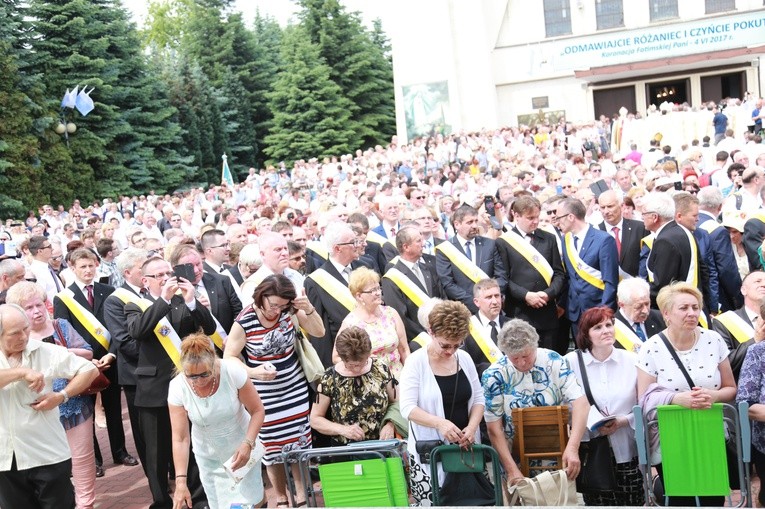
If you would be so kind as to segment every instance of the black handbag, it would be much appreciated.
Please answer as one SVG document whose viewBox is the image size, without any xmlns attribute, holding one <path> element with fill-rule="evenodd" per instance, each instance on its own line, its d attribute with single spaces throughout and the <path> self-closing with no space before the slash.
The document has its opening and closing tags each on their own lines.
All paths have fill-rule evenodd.
<svg viewBox="0 0 765 509">
<path fill-rule="evenodd" d="M 483 472 L 450 472 L 445 476 L 443 484 L 440 490 L 440 506 L 494 506 L 496 502 L 494 487 Z"/>
<path fill-rule="evenodd" d="M 418 440 L 412 427 L 411 430 L 412 435 L 415 440 L 415 449 L 420 458 L 420 464 L 429 464 L 430 462 L 431 452 L 438 446 L 444 445 L 444 441 L 440 439 L 422 440 Z M 457 357 L 457 376 L 455 382 L 452 404 L 450 410 L 449 421 L 452 417 L 454 408 L 454 398 L 456 397 L 458 381 L 459 381 L 459 360 Z"/>
<path fill-rule="evenodd" d="M 580 472 L 576 480 L 577 491 L 585 493 L 613 491 L 617 489 L 616 470 L 616 463 L 610 443 L 607 436 L 591 438 L 589 442 L 580 442 L 579 455 L 581 465 Z M 589 402 L 602 414 L 592 395 L 589 384 L 581 350 L 577 350 L 577 354 L 585 393 Z"/>
</svg>

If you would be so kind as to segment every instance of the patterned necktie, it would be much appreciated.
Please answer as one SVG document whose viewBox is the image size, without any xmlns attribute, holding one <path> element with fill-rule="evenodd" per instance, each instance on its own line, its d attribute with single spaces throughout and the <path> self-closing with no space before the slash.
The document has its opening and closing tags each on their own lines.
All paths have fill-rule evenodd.
<svg viewBox="0 0 765 509">
<path fill-rule="evenodd" d="M 612 229 L 612 230 L 616 244 L 618 256 L 621 256 L 621 247 L 622 249 L 621 241 L 619 235 L 619 228 L 615 226 Z"/>
<path fill-rule="evenodd" d="M 633 325 L 634 330 L 639 339 L 643 342 L 645 342 L 647 338 L 646 339 L 645 333 L 644 333 L 640 323 L 636 322 Z"/>
<path fill-rule="evenodd" d="M 87 300 L 92 310 L 94 307 L 94 303 L 93 286 L 92 284 L 84 286 L 86 290 L 87 296 Z"/>
</svg>

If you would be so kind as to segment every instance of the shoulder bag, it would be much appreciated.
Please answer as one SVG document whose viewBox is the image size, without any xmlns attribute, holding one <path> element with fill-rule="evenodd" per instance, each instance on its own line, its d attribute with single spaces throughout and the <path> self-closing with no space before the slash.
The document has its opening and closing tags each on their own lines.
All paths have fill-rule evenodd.
<svg viewBox="0 0 765 509">
<path fill-rule="evenodd" d="M 617 488 L 616 473 L 616 463 L 608 436 L 601 436 L 597 437 L 591 437 L 589 441 L 580 443 L 579 452 L 581 467 L 580 472 L 576 480 L 576 487 L 579 492 L 585 493 L 613 491 Z M 584 391 L 589 402 L 602 416 L 603 413 L 593 398 L 589 384 L 586 368 L 581 350 L 576 350 Z"/>
<path fill-rule="evenodd" d="M 533 478 L 525 478 L 514 485 L 508 487 L 509 506 L 513 506 L 519 503 L 524 506 L 578 506 L 578 500 L 575 482 L 569 480 L 564 469 L 554 471 L 545 471 Z"/>
<path fill-rule="evenodd" d="M 305 376 L 309 384 L 317 381 L 325 374 L 325 369 L 315 349 L 308 338 L 303 334 L 299 326 L 297 319 L 292 314 L 291 318 L 295 332 L 295 338 L 294 347 Z"/>
</svg>

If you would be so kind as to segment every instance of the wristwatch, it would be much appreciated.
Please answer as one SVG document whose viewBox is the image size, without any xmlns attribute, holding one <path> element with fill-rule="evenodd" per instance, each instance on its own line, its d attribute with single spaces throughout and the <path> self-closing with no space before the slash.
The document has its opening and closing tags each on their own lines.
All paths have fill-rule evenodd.
<svg viewBox="0 0 765 509">
<path fill-rule="evenodd" d="M 63 400 L 61 404 L 65 404 L 70 398 L 68 394 L 65 390 L 66 389 L 61 389 L 63 390 L 58 391 L 58 394 L 62 395 L 64 399 Z"/>
</svg>

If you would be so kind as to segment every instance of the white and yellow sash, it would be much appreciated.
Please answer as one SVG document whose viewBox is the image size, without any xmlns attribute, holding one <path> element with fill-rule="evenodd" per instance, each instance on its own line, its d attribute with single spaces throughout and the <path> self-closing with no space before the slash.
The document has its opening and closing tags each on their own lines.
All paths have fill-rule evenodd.
<svg viewBox="0 0 765 509">
<path fill-rule="evenodd" d="M 700 224 L 699 227 L 704 230 L 711 234 L 719 228 L 722 228 L 722 225 L 716 221 L 712 219 L 708 219 L 708 220 Z"/>
<path fill-rule="evenodd" d="M 601 272 L 585 263 L 580 257 L 573 243 L 573 236 L 570 232 L 565 235 L 565 242 L 566 252 L 568 259 L 575 271 L 584 281 L 601 290 L 605 290 L 605 284 L 602 278 Z"/>
<path fill-rule="evenodd" d="M 498 237 L 505 242 L 525 259 L 543 278 L 549 287 L 553 276 L 553 270 L 548 262 L 537 249 L 515 232 L 511 230 Z"/>
<path fill-rule="evenodd" d="M 397 251 L 398 251 L 395 245 L 391 240 L 386 238 L 370 229 L 367 234 L 366 240 L 369 242 L 372 242 L 381 246 L 381 247 L 387 243 L 391 245 Z"/>
<path fill-rule="evenodd" d="M 620 320 L 616 319 L 614 321 L 614 336 L 617 342 L 628 351 L 638 352 L 643 343 L 632 328 Z"/>
<path fill-rule="evenodd" d="M 88 310 L 80 304 L 74 298 L 74 293 L 68 288 L 66 288 L 57 294 L 57 295 L 79 322 L 83 325 L 90 335 L 94 337 L 104 349 L 108 351 L 110 346 L 111 335 L 104 325 Z"/>
<path fill-rule="evenodd" d="M 754 328 L 745 320 L 733 311 L 728 311 L 717 316 L 715 319 L 724 325 L 727 329 L 739 343 L 743 343 L 754 337 Z"/>
<path fill-rule="evenodd" d="M 699 324 L 702 328 L 709 329 L 709 321 L 706 315 L 703 310 L 701 312 L 700 310 L 699 320 Z"/>
<path fill-rule="evenodd" d="M 485 356 L 492 364 L 501 358 L 503 355 L 489 335 L 487 334 L 485 329 L 481 323 L 475 315 L 470 318 L 469 329 L 470 333 Z M 497 328 L 499 324 L 497 320 Z"/>
<path fill-rule="evenodd" d="M 421 332 L 421 333 L 416 336 L 416 337 L 412 339 L 412 341 L 418 344 L 422 347 L 424 348 L 425 347 L 430 343 L 432 339 L 430 335 L 426 332 Z"/>
<path fill-rule="evenodd" d="M 181 339 L 167 318 L 163 317 L 153 329 L 156 336 L 161 345 L 178 370 L 182 369 L 180 358 Z M 134 303 L 143 311 L 149 308 L 153 303 L 149 300 L 138 296 L 124 288 L 117 288 L 113 294 L 125 304 L 130 303 Z"/>
<path fill-rule="evenodd" d="M 318 255 L 325 260 L 329 260 L 329 252 L 327 248 L 323 242 L 319 241 L 309 241 L 306 245 L 306 249 L 312 251 Z"/>
<path fill-rule="evenodd" d="M 403 273 L 394 267 L 393 267 L 385 273 L 384 277 L 389 279 L 394 282 L 399 289 L 419 308 L 430 298 L 427 294 L 420 289 L 419 286 Z"/>
<path fill-rule="evenodd" d="M 310 274 L 308 277 L 316 281 L 318 285 L 344 307 L 351 312 L 356 306 L 356 301 L 350 292 L 349 288 L 344 285 L 333 276 L 323 269 L 319 268 Z"/>
<path fill-rule="evenodd" d="M 698 288 L 698 247 L 695 239 L 690 231 L 681 226 L 682 229 L 688 238 L 691 250 L 691 257 L 686 282 Z"/>
<path fill-rule="evenodd" d="M 437 251 L 441 251 L 451 262 L 456 268 L 475 283 L 483 279 L 487 279 L 490 277 L 464 254 L 457 249 L 452 243 L 447 241 L 439 244 L 436 248 Z M 475 247 L 477 255 L 477 244 Z"/>
</svg>

